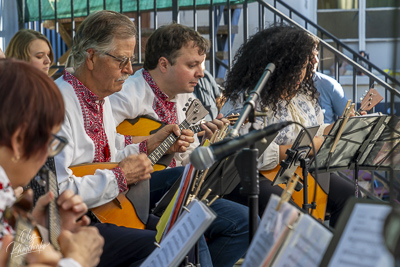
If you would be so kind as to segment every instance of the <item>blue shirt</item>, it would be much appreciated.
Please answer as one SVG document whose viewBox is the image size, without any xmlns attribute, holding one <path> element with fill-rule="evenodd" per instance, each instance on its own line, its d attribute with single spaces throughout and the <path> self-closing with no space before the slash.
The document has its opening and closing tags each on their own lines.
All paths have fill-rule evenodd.
<svg viewBox="0 0 400 267">
<path fill-rule="evenodd" d="M 320 94 L 320 96 L 318 100 L 323 112 L 324 116 L 324 123 L 333 123 L 338 117 L 342 115 L 347 103 L 347 99 L 341 86 L 336 80 L 322 73 L 316 72 L 313 77 L 314 81 L 314 85 Z"/>
</svg>

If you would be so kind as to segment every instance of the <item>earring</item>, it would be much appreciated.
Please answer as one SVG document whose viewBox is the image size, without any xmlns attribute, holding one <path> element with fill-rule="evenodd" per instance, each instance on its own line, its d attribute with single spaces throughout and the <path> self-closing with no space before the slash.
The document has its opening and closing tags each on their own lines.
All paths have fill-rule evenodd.
<svg viewBox="0 0 400 267">
<path fill-rule="evenodd" d="M 15 158 L 14 156 L 10 159 L 15 163 L 17 163 L 19 161 L 20 157 L 18 154 Z"/>
</svg>

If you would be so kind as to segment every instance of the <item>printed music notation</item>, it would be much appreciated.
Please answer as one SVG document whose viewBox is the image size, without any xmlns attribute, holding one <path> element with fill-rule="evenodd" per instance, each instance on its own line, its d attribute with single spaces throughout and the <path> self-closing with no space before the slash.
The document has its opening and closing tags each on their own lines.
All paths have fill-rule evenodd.
<svg viewBox="0 0 400 267">
<path fill-rule="evenodd" d="M 142 264 L 141 267 L 164 266 L 177 266 L 181 262 L 204 232 L 215 219 L 216 217 L 213 211 L 204 204 L 196 199 L 194 199 L 183 212 L 177 221 L 155 250 L 147 258 Z"/>
<path fill-rule="evenodd" d="M 388 251 L 385 245 L 383 237 L 383 227 L 385 219 L 392 208 L 388 205 L 380 205 L 365 203 L 356 203 L 349 218 L 330 261 L 329 266 L 353 267 L 356 266 L 370 267 L 381 266 L 381 262 L 391 262 L 393 258 Z M 393 264 L 391 265 L 384 265 L 387 266 L 394 266 Z"/>
<path fill-rule="evenodd" d="M 309 267 L 318 266 L 332 237 L 332 233 L 308 214 L 303 214 L 291 204 L 284 202 L 277 212 L 276 208 L 280 200 L 278 196 L 272 195 L 263 216 L 243 263 L 242 267 L 269 266 L 285 266 Z"/>
</svg>

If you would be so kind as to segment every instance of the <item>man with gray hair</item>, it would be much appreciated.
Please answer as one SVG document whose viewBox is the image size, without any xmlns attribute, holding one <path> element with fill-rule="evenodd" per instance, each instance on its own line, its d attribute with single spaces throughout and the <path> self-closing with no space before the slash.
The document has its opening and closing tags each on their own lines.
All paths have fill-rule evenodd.
<svg viewBox="0 0 400 267">
<path fill-rule="evenodd" d="M 97 207 L 112 201 L 121 193 L 125 192 L 130 185 L 135 186 L 137 182 L 150 179 L 153 169 L 151 163 L 146 154 L 139 154 L 139 144 L 131 144 L 133 140 L 126 140 L 123 136 L 116 134 L 116 128 L 108 96 L 121 90 L 123 83 L 133 71 L 131 66 L 136 40 L 136 28 L 132 21 L 124 15 L 111 11 L 101 11 L 91 14 L 84 20 L 77 31 L 71 53 L 73 60 L 73 70 L 67 69 L 62 76 L 55 81 L 63 95 L 66 108 L 66 117 L 59 133 L 68 139 L 69 143 L 61 153 L 55 157 L 56 170 L 60 191 L 70 189 L 81 196 L 89 208 Z M 105 223 L 94 223 L 105 240 L 105 244 L 99 266 L 128 266 L 145 258 L 154 250 L 155 230 L 127 228 Z M 171 152 L 183 152 L 194 139 L 191 131 L 186 136 L 184 131 L 180 131 L 178 125 L 169 125 L 147 139 L 147 150 L 150 152 L 172 132 L 181 138 L 170 148 Z M 119 162 L 115 168 L 109 169 L 97 169 L 94 174 L 81 177 L 75 176 L 69 166 L 81 164 L 86 164 L 98 162 Z M 157 218 L 149 216 L 148 226 Z"/>
</svg>

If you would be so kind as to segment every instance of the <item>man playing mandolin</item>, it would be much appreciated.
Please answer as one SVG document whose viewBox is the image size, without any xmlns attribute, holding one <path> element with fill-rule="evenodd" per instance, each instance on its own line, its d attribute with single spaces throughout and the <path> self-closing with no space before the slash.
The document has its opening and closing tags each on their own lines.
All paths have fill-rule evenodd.
<svg viewBox="0 0 400 267">
<path fill-rule="evenodd" d="M 191 28 L 178 24 L 163 25 L 155 31 L 148 39 L 145 50 L 144 68 L 136 72 L 134 76 L 128 78 L 121 91 L 110 96 L 114 116 L 118 125 L 126 119 L 134 119 L 141 116 L 149 117 L 166 124 L 175 124 L 182 123 L 185 119 L 185 113 L 183 109 L 189 98 L 195 98 L 192 93 L 199 79 L 204 76 L 203 68 L 207 50 L 209 46 L 208 41 Z M 213 265 L 218 266 L 233 266 L 238 259 L 243 256 L 248 246 L 248 209 L 243 205 L 223 199 L 218 199 L 211 206 L 218 216 L 215 222 L 205 233 L 208 243 Z M 228 121 L 220 114 L 213 121 L 202 124 L 202 129 L 206 138 L 210 138 L 217 129 L 221 129 Z M 188 155 L 200 143 L 197 139 L 188 147 L 186 153 L 176 153 L 169 167 L 181 166 L 187 164 L 189 160 Z M 202 266 L 208 266 L 212 263 L 205 262 L 201 254 L 200 262 Z M 145 140 L 140 145 L 141 151 L 146 151 L 147 144 Z M 214 229 L 219 229 L 217 233 Z"/>
</svg>

